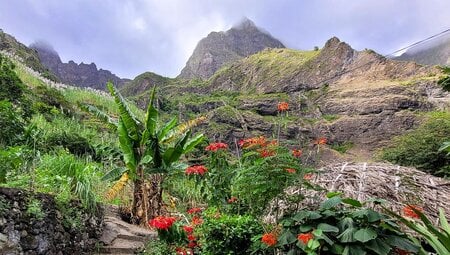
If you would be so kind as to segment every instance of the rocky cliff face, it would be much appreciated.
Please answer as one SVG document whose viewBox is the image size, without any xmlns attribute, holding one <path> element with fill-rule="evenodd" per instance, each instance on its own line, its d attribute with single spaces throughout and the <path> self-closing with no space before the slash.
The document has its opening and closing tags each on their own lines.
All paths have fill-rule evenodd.
<svg viewBox="0 0 450 255">
<path fill-rule="evenodd" d="M 200 41 L 179 76 L 181 78 L 200 78 L 204 79 L 208 78 L 213 74 L 221 67 L 225 64 L 230 63 L 248 56 L 267 48 L 285 48 L 282 43 L 265 32 L 256 27 L 252 21 L 246 19 L 241 23 L 225 32 L 212 32 L 205 38 Z"/>
<path fill-rule="evenodd" d="M 419 49 L 415 49 L 409 50 L 404 53 L 400 56 L 395 59 L 400 60 L 414 61 L 421 64 L 428 65 L 441 65 L 450 66 L 450 35 L 435 42 L 431 46 L 430 44 L 426 44 Z"/>
<path fill-rule="evenodd" d="M 290 106 L 288 117 L 284 119 L 280 135 L 282 139 L 287 139 L 296 144 L 306 144 L 310 141 L 322 136 L 327 137 L 329 143 L 338 146 L 342 144 L 351 144 L 369 153 L 376 148 L 385 144 L 394 136 L 416 127 L 421 121 L 421 112 L 450 107 L 450 95 L 442 90 L 436 82 L 442 74 L 438 68 L 418 65 L 414 62 L 397 61 L 388 59 L 372 51 L 357 51 L 337 38 L 332 38 L 319 51 L 300 51 L 288 49 L 268 49 L 234 62 L 213 75 L 208 81 L 190 84 L 163 86 L 162 100 L 172 107 L 173 112 L 187 115 L 183 119 L 187 119 L 193 114 L 208 114 L 209 120 L 204 129 L 212 139 L 222 139 L 231 142 L 246 137 L 257 135 L 273 136 L 277 131 L 277 126 L 280 121 L 277 110 L 277 104 L 282 101 L 288 102 Z"/>
<path fill-rule="evenodd" d="M 51 73 L 48 68 L 41 63 L 38 54 L 35 50 L 29 48 L 19 42 L 12 36 L 4 32 L 0 28 L 0 50 L 2 50 L 14 53 L 18 57 L 22 58 L 25 64 L 34 70 L 40 73 L 46 77 L 54 81 L 58 81 L 58 78 Z"/>
<path fill-rule="evenodd" d="M 58 54 L 49 44 L 38 42 L 30 45 L 30 48 L 35 49 L 39 56 L 40 61 L 64 83 L 81 87 L 88 87 L 103 90 L 107 89 L 105 85 L 108 81 L 112 81 L 117 87 L 121 87 L 125 82 L 130 81 L 127 79 L 122 79 L 107 70 L 99 69 L 97 67 L 94 63 L 88 64 L 82 63 L 78 64 L 73 61 L 69 61 L 68 63 L 63 63 Z"/>
</svg>

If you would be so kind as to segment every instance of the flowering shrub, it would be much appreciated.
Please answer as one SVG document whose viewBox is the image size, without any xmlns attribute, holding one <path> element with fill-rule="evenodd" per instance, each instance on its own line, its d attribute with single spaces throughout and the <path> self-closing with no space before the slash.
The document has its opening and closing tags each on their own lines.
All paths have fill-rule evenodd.
<svg viewBox="0 0 450 255">
<path fill-rule="evenodd" d="M 269 247 L 274 246 L 277 244 L 277 237 L 275 233 L 266 233 L 262 235 L 261 241 Z"/>
<path fill-rule="evenodd" d="M 150 226 L 159 230 L 168 230 L 173 224 L 176 220 L 176 218 L 174 217 L 159 216 L 155 218 L 151 220 L 150 220 L 149 224 Z"/>
</svg>

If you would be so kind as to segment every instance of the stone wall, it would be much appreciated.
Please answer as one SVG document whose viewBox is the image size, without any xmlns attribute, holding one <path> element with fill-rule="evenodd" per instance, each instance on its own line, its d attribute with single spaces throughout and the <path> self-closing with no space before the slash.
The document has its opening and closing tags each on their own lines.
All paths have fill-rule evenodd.
<svg viewBox="0 0 450 255">
<path fill-rule="evenodd" d="M 53 196 L 45 194 L 33 194 L 23 190 L 8 188 L 0 188 L 0 254 L 5 255 L 27 254 L 34 255 L 88 254 L 95 249 L 97 241 L 101 235 L 103 223 L 103 214 L 100 208 L 96 214 L 90 214 L 85 211 L 79 202 L 75 201 L 64 203 L 56 201 Z"/>
</svg>

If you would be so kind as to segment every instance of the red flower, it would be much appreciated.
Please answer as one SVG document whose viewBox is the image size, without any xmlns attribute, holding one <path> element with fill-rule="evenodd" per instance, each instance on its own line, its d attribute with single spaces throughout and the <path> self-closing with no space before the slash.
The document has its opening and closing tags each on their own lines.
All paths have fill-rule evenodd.
<svg viewBox="0 0 450 255">
<path fill-rule="evenodd" d="M 302 243 L 306 245 L 309 241 L 310 240 L 314 238 L 313 234 L 310 232 L 308 233 L 302 233 L 297 236 L 297 239 L 302 242 Z"/>
<path fill-rule="evenodd" d="M 170 228 L 176 220 L 176 218 L 174 217 L 158 216 L 153 219 L 149 221 L 149 225 L 159 230 L 166 230 Z"/>
<path fill-rule="evenodd" d="M 221 149 L 227 149 L 228 147 L 228 145 L 224 143 L 220 142 L 216 142 L 218 143 L 212 143 L 205 148 L 206 151 L 210 151 L 215 152 Z"/>
<path fill-rule="evenodd" d="M 193 241 L 197 239 L 196 238 L 194 235 L 190 234 L 187 236 L 187 237 L 189 241 Z"/>
<path fill-rule="evenodd" d="M 196 216 L 195 215 L 192 219 L 192 225 L 194 226 L 201 225 L 203 223 L 203 219 L 200 218 Z"/>
<path fill-rule="evenodd" d="M 318 138 L 314 143 L 314 144 L 320 145 L 323 145 L 327 143 L 327 138 L 323 137 Z"/>
<path fill-rule="evenodd" d="M 237 197 L 232 196 L 230 199 L 229 198 L 227 202 L 230 204 L 236 202 L 238 200 Z"/>
<path fill-rule="evenodd" d="M 302 150 L 298 149 L 294 149 L 292 152 L 293 156 L 297 158 L 300 158 L 302 154 Z"/>
<path fill-rule="evenodd" d="M 181 247 L 177 247 L 175 250 L 177 255 L 191 255 L 193 254 L 192 250 Z"/>
<path fill-rule="evenodd" d="M 421 217 L 412 209 L 414 209 L 421 212 L 423 211 L 423 209 L 417 206 L 413 205 L 406 205 L 402 210 L 404 215 L 408 217 L 413 218 L 419 219 Z"/>
<path fill-rule="evenodd" d="M 312 173 L 308 173 L 304 175 L 303 178 L 305 180 L 311 180 L 312 179 L 314 175 Z"/>
<path fill-rule="evenodd" d="M 260 156 L 264 158 L 268 157 L 273 156 L 276 154 L 275 151 L 271 150 L 264 149 L 260 151 Z"/>
<path fill-rule="evenodd" d="M 293 174 L 296 173 L 296 170 L 292 168 L 286 168 L 285 170 L 289 173 Z"/>
<path fill-rule="evenodd" d="M 289 104 L 286 102 L 280 102 L 279 104 L 278 102 L 278 106 L 277 108 L 279 112 L 287 111 L 289 108 Z"/>
<path fill-rule="evenodd" d="M 190 209 L 186 212 L 189 214 L 196 214 L 201 212 L 202 210 L 203 209 L 196 207 L 194 207 Z"/>
<path fill-rule="evenodd" d="M 196 248 L 194 247 L 198 246 L 197 242 L 193 241 L 191 241 L 188 243 L 188 247 L 191 248 Z"/>
<path fill-rule="evenodd" d="M 195 166 L 191 166 L 187 168 L 186 167 L 185 173 L 188 175 L 204 175 L 208 170 L 205 166 L 201 165 L 193 165 Z"/>
<path fill-rule="evenodd" d="M 277 236 L 273 233 L 265 233 L 262 237 L 261 241 L 264 243 L 268 246 L 272 246 L 276 245 L 277 241 Z"/>
<path fill-rule="evenodd" d="M 183 229 L 186 233 L 191 234 L 193 232 L 194 228 L 191 226 L 183 226 Z"/>
</svg>

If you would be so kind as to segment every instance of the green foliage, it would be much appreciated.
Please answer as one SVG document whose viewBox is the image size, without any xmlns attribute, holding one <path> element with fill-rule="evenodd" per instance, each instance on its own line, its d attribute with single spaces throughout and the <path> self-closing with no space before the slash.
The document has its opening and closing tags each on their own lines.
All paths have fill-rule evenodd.
<svg viewBox="0 0 450 255">
<path fill-rule="evenodd" d="M 33 217 L 39 220 L 42 220 L 45 216 L 45 212 L 43 212 L 42 205 L 39 199 L 32 198 L 28 201 L 27 206 L 26 213 L 29 217 Z"/>
<path fill-rule="evenodd" d="M 57 207 L 59 212 L 61 212 L 62 218 L 62 223 L 65 228 L 70 229 L 83 230 L 84 228 L 82 214 L 83 216 L 83 211 L 78 208 L 74 206 L 70 203 L 70 198 L 59 196 L 58 195 L 56 201 Z"/>
<path fill-rule="evenodd" d="M 13 174 L 20 172 L 21 168 L 30 160 L 30 152 L 26 148 L 22 147 L 9 147 L 5 149 L 0 149 L 0 183 L 6 183 L 6 178 L 8 173 Z"/>
<path fill-rule="evenodd" d="M 49 147 L 61 146 L 66 149 L 71 153 L 78 156 L 87 155 L 95 156 L 96 155 L 93 147 L 86 138 L 83 137 L 78 134 L 74 133 L 70 133 L 63 131 L 59 133 L 53 133 L 48 136 L 46 140 L 46 146 Z"/>
<path fill-rule="evenodd" d="M 391 215 L 395 217 L 409 228 L 414 231 L 421 235 L 425 240 L 435 251 L 439 255 L 443 255 L 450 254 L 450 228 L 449 223 L 445 216 L 444 211 L 441 207 L 439 210 L 439 225 L 435 226 L 421 211 L 413 207 L 409 207 L 413 212 L 419 216 L 421 222 L 415 221 L 410 220 L 404 217 L 397 214 L 390 210 L 385 208 L 387 212 Z M 427 254 L 423 247 L 419 254 Z"/>
<path fill-rule="evenodd" d="M 339 115 L 331 114 L 324 114 L 326 115 L 322 115 L 322 118 L 329 122 L 333 122 L 333 121 L 338 119 L 339 117 Z"/>
<path fill-rule="evenodd" d="M 175 252 L 166 242 L 158 240 L 152 240 L 148 242 L 145 247 L 144 250 L 139 253 L 141 255 L 163 255 L 176 254 Z"/>
<path fill-rule="evenodd" d="M 10 211 L 11 206 L 6 199 L 2 196 L 0 196 L 0 216 L 4 216 L 2 215 L 7 212 L 9 209 Z"/>
<path fill-rule="evenodd" d="M 355 145 L 351 142 L 347 141 L 346 142 L 340 143 L 336 143 L 331 145 L 330 147 L 335 150 L 341 153 L 345 153 Z"/>
<path fill-rule="evenodd" d="M 21 97 L 25 89 L 25 86 L 19 78 L 14 71 L 15 65 L 8 59 L 0 54 L 0 100 L 7 100 L 13 103 L 17 103 Z"/>
<path fill-rule="evenodd" d="M 260 215 L 265 212 L 270 202 L 276 198 L 285 198 L 284 189 L 292 185 L 301 186 L 303 182 L 303 176 L 307 171 L 304 167 L 300 165 L 299 159 L 293 157 L 291 152 L 286 148 L 279 146 L 272 146 L 268 150 L 273 150 L 274 155 L 267 157 L 261 157 L 260 152 L 253 150 L 246 150 L 242 156 L 240 166 L 236 170 L 236 175 L 232 180 L 232 195 L 238 198 L 241 203 L 244 203 L 250 213 L 254 215 Z M 296 172 L 291 173 L 286 170 L 291 169 Z"/>
<path fill-rule="evenodd" d="M 21 140 L 24 130 L 25 122 L 21 115 L 9 101 L 4 100 L 0 100 L 0 148 L 3 144 L 3 146 L 12 145 L 17 143 Z"/>
<path fill-rule="evenodd" d="M 406 235 L 402 233 L 399 227 L 388 217 L 370 208 L 364 207 L 364 204 L 356 200 L 347 198 L 341 198 L 339 193 L 329 194 L 329 198 L 322 203 L 317 210 L 303 210 L 287 216 L 280 222 L 283 228 L 278 238 L 277 248 L 283 252 L 287 252 L 291 254 L 302 251 L 308 254 L 369 254 L 388 255 L 396 248 L 411 252 L 417 252 L 419 248 L 410 241 Z M 311 235 L 311 239 L 303 239 L 308 243 L 304 243 L 298 235 L 303 234 Z"/>
<path fill-rule="evenodd" d="M 450 67 L 443 67 L 442 69 L 446 76 L 442 77 L 438 82 L 439 86 L 440 84 L 444 90 L 449 91 L 450 91 Z"/>
<path fill-rule="evenodd" d="M 381 158 L 397 164 L 408 166 L 413 166 L 435 175 L 441 176 L 450 175 L 450 168 L 448 167 L 450 163 L 450 156 L 444 151 L 439 151 L 440 147 L 447 141 L 450 136 L 450 112 L 434 112 L 429 115 L 423 124 L 416 129 L 404 135 L 395 138 L 390 146 L 382 150 L 381 154 Z"/>
<path fill-rule="evenodd" d="M 203 224 L 196 229 L 196 233 L 198 233 L 201 250 L 203 255 L 230 255 L 249 254 L 253 236 L 258 235 L 263 231 L 259 222 L 251 216 L 245 215 L 232 215 L 220 213 L 214 208 L 211 208 L 203 214 L 205 215 Z"/>
</svg>

